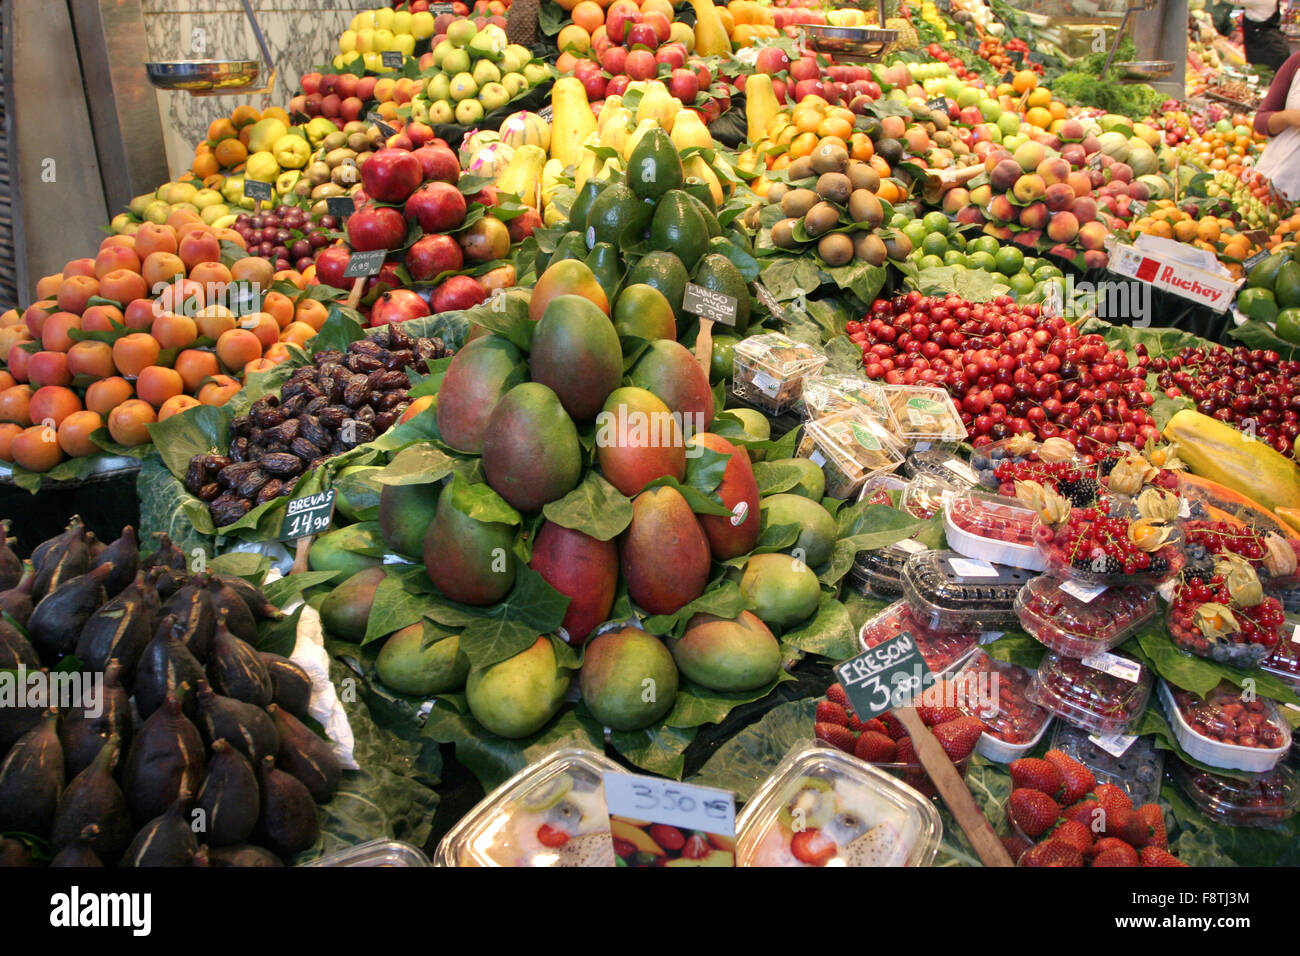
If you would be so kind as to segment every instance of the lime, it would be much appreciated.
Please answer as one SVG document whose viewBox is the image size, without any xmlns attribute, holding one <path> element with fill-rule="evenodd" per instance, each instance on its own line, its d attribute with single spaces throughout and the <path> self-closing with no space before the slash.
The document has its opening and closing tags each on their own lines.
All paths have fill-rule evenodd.
<svg viewBox="0 0 1300 956">
<path fill-rule="evenodd" d="M 1300 344 L 1300 308 L 1289 308 L 1278 313 L 1276 321 L 1276 331 L 1278 336 L 1288 342 Z"/>
<path fill-rule="evenodd" d="M 1024 264 L 1024 255 L 1022 251 L 1014 246 L 1000 246 L 994 257 L 997 271 L 1007 276 L 1012 276 L 1021 271 Z"/>
<path fill-rule="evenodd" d="M 1062 278 L 1063 274 L 1061 270 L 1055 266 L 1048 263 L 1040 266 L 1032 271 L 1032 275 L 1035 281 L 1043 281 L 1054 278 Z"/>
<path fill-rule="evenodd" d="M 1019 296 L 1027 294 L 1033 291 L 1035 287 L 1035 283 L 1033 277 L 1027 272 L 1021 271 L 1012 275 L 1007 279 L 1007 283 L 1010 287 L 1013 294 Z"/>
<path fill-rule="evenodd" d="M 1043 264 L 1043 260 L 1034 256 L 1026 256 L 1023 265 L 1023 270 L 1031 274 Z"/>
<path fill-rule="evenodd" d="M 942 257 L 949 249 L 947 238 L 941 233 L 935 232 L 931 232 L 925 235 L 921 243 L 921 247 L 923 254 L 930 255 L 934 255 Z"/>
<path fill-rule="evenodd" d="M 922 256 L 918 263 L 919 269 L 926 269 L 945 266 L 944 260 L 938 256 L 930 254 Z"/>
<path fill-rule="evenodd" d="M 985 252 L 992 256 L 997 252 L 1000 247 L 1000 243 L 995 237 L 986 235 L 981 235 L 968 243 L 967 252 Z"/>
<path fill-rule="evenodd" d="M 980 269 L 987 272 L 991 272 L 996 271 L 996 262 L 994 256 L 990 253 L 983 250 L 972 252 L 968 252 L 967 257 L 969 267 L 973 269 Z"/>
<path fill-rule="evenodd" d="M 923 217 L 922 221 L 928 232 L 947 235 L 951 228 L 951 223 L 945 213 L 938 211 L 933 211 L 928 213 Z"/>
<path fill-rule="evenodd" d="M 961 232 L 952 232 L 948 237 L 948 243 L 950 248 L 965 251 L 967 246 L 967 239 Z"/>
<path fill-rule="evenodd" d="M 922 222 L 918 221 L 913 221 L 904 226 L 901 231 L 911 242 L 914 248 L 920 248 L 927 237 L 928 231 Z M 946 241 L 944 248 L 946 251 Z"/>
<path fill-rule="evenodd" d="M 968 256 L 957 250 L 949 250 L 943 257 L 944 265 L 959 266 L 965 268 L 970 268 L 970 262 Z"/>
<path fill-rule="evenodd" d="M 890 228 L 900 229 L 912 220 L 902 212 L 895 212 L 891 217 L 888 224 Z"/>
</svg>

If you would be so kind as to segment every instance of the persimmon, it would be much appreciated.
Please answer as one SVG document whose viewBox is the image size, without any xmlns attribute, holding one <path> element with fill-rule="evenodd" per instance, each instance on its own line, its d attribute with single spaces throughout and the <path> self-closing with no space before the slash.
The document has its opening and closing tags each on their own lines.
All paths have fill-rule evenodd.
<svg viewBox="0 0 1300 956">
<path fill-rule="evenodd" d="M 99 448 L 90 439 L 90 435 L 104 425 L 103 419 L 96 411 L 82 410 L 70 414 L 57 426 L 57 441 L 63 452 L 70 457 L 87 457 L 98 452 Z"/>
<path fill-rule="evenodd" d="M 147 427 L 157 420 L 156 412 L 150 404 L 140 399 L 131 399 L 115 407 L 108 415 L 107 426 L 110 434 L 114 441 L 124 446 L 133 447 L 149 443 L 151 439 Z"/>
<path fill-rule="evenodd" d="M 134 397 L 134 390 L 130 382 L 119 376 L 111 376 L 88 385 L 85 396 L 85 406 L 87 410 L 96 412 L 102 416 L 106 416 L 117 406 Z"/>
</svg>

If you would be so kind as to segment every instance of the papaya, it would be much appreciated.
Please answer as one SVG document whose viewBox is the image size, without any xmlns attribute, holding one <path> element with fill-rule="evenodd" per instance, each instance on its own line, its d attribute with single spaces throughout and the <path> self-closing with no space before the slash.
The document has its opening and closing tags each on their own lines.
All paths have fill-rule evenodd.
<svg viewBox="0 0 1300 956">
<path fill-rule="evenodd" d="M 597 132 L 596 120 L 582 82 L 575 77 L 562 77 L 555 82 L 552 93 L 553 104 L 551 155 L 567 166 L 577 166 L 584 157 L 585 151 L 583 144 L 588 135 Z"/>
<path fill-rule="evenodd" d="M 1179 456 L 1192 472 L 1254 499 L 1266 508 L 1300 508 L 1300 467 L 1264 442 L 1252 438 L 1228 425 L 1189 409 L 1175 413 L 1162 431 L 1165 439 L 1175 445 Z"/>
</svg>

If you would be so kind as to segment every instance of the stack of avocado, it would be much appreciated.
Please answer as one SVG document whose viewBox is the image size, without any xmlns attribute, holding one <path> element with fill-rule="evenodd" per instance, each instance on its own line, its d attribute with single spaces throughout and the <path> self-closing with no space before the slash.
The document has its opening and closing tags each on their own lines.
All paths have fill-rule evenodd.
<svg viewBox="0 0 1300 956">
<path fill-rule="evenodd" d="M 1238 295 L 1236 308 L 1249 318 L 1275 324 L 1277 335 L 1288 342 L 1300 344 L 1300 263 L 1295 260 L 1293 247 L 1269 255 L 1253 267 L 1248 273 L 1246 285 Z"/>
</svg>

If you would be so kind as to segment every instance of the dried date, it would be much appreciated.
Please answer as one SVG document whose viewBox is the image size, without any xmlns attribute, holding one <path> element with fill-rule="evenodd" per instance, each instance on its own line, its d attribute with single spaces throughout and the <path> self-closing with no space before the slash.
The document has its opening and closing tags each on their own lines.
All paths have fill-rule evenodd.
<svg viewBox="0 0 1300 956">
<path fill-rule="evenodd" d="M 260 466 L 271 475 L 282 478 L 296 476 L 302 472 L 304 463 L 301 458 L 290 452 L 278 452 L 265 455 L 260 459 Z"/>
</svg>

